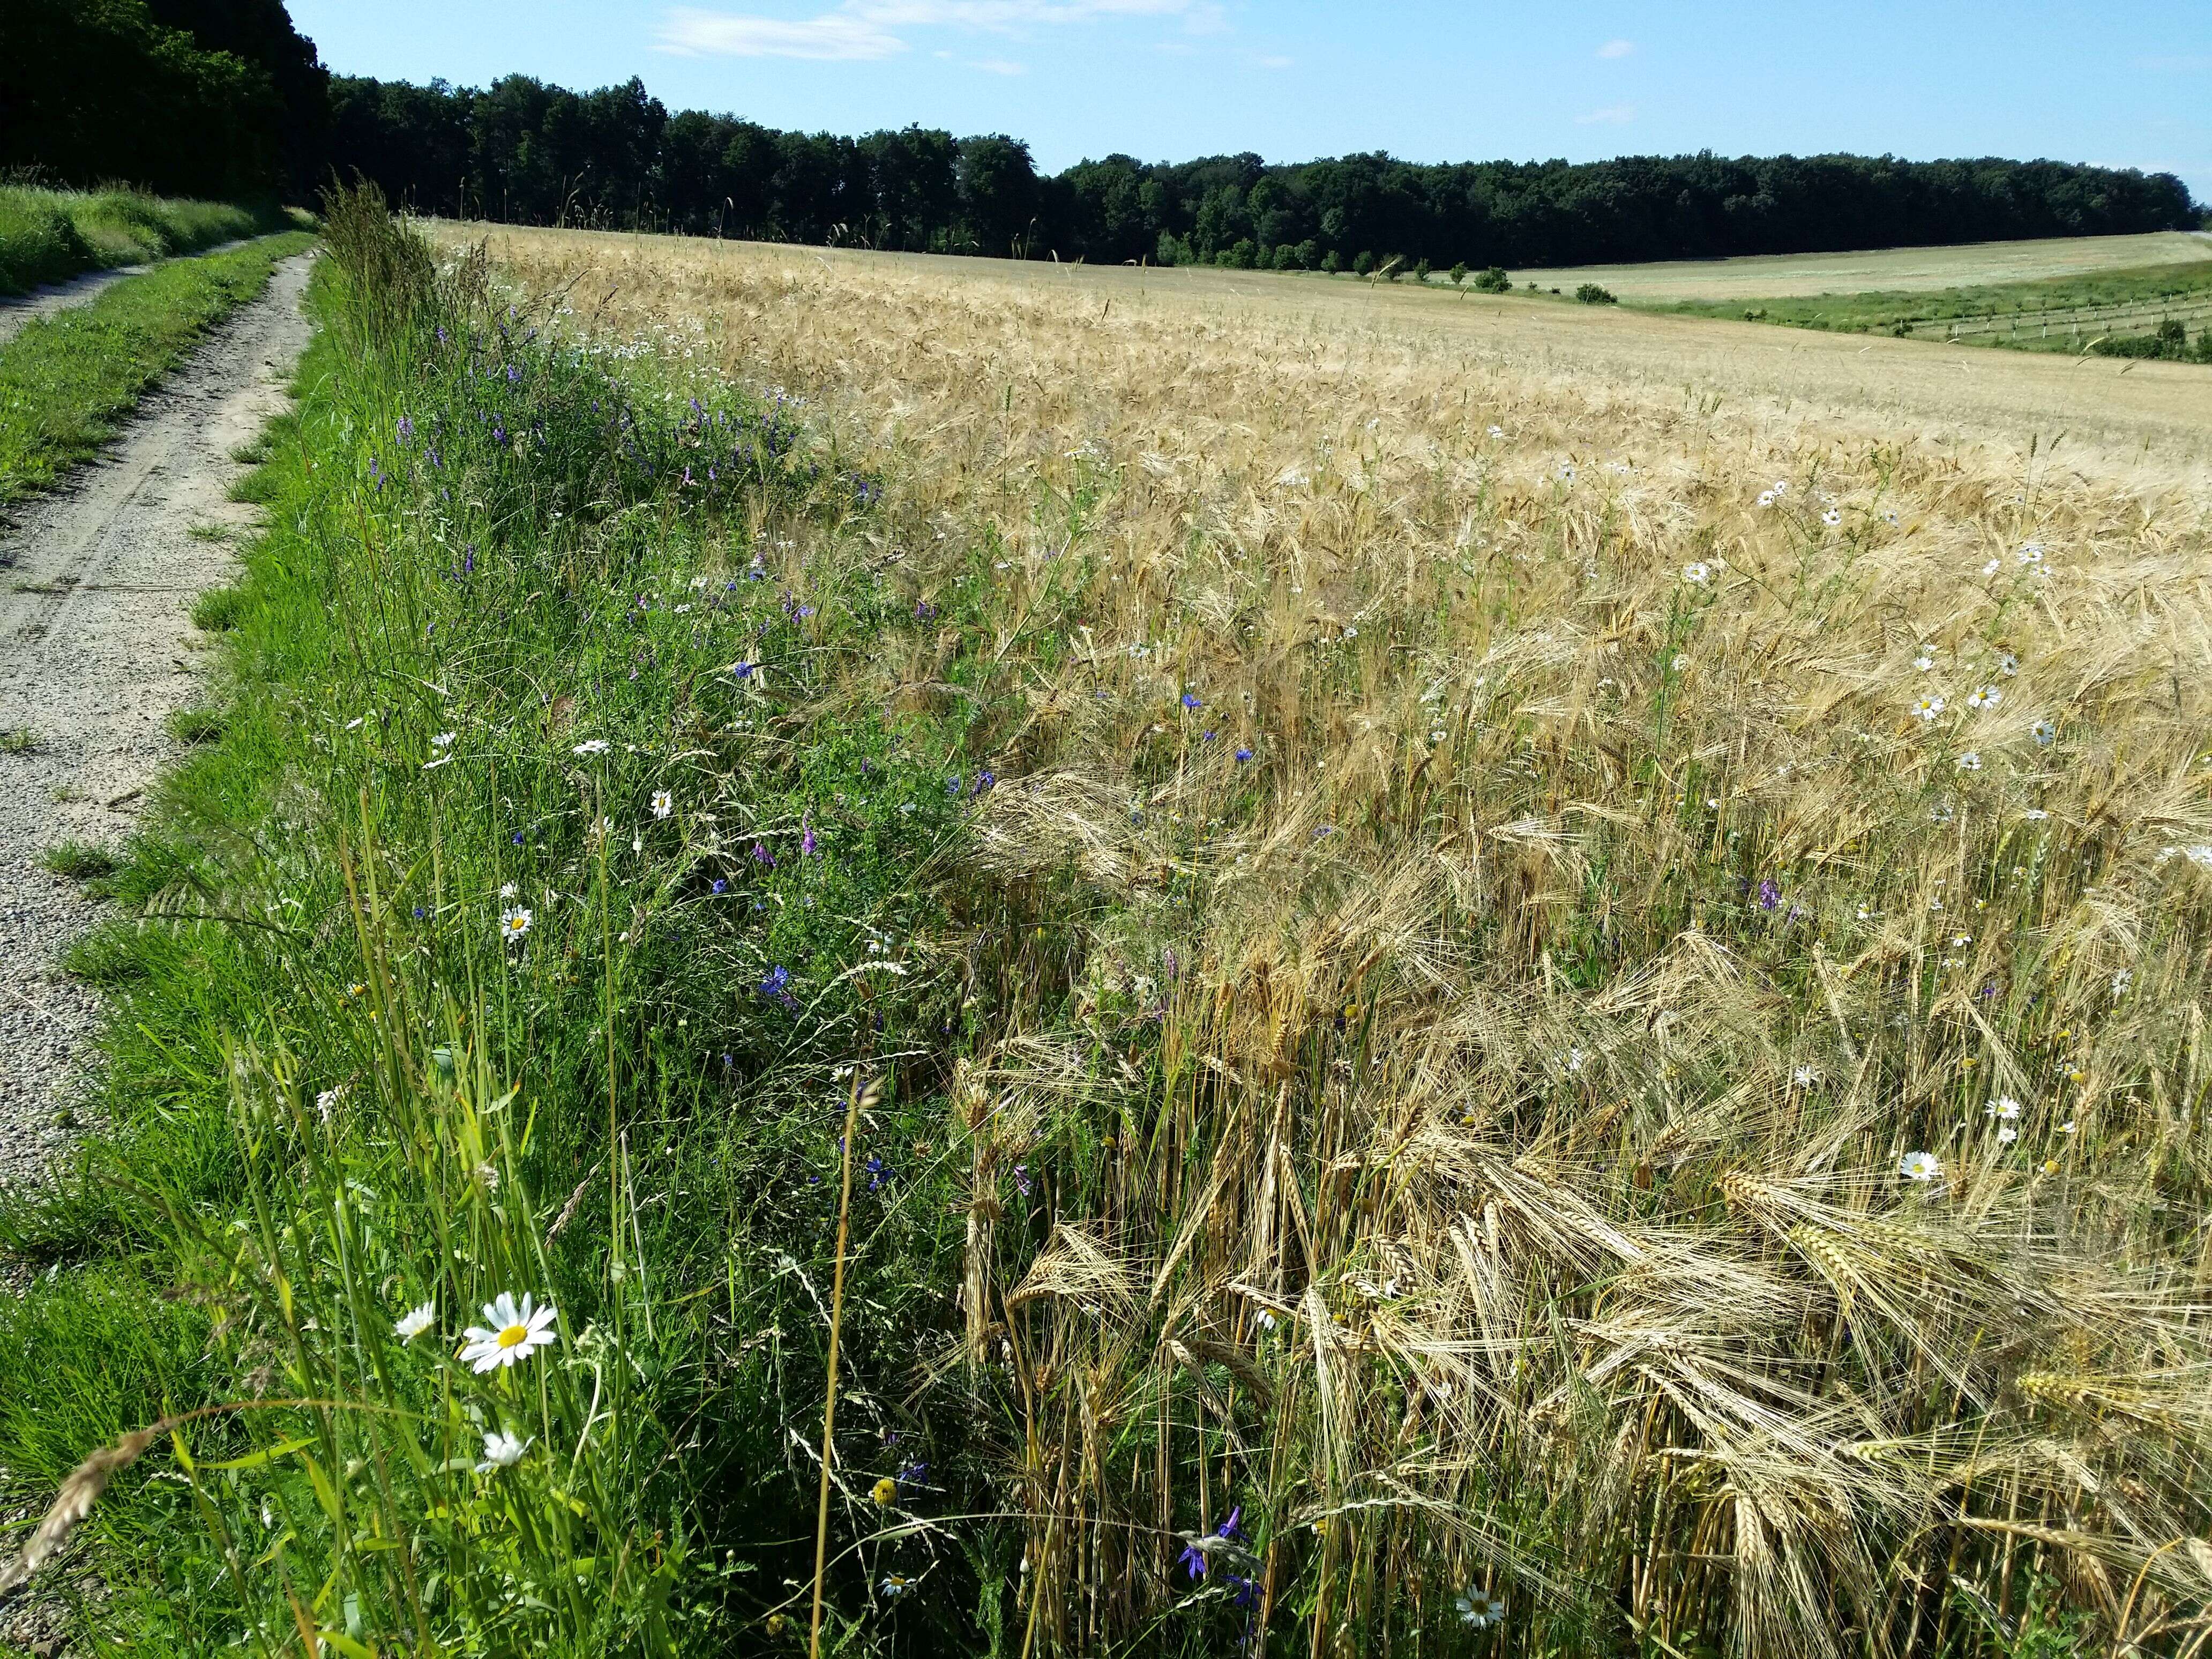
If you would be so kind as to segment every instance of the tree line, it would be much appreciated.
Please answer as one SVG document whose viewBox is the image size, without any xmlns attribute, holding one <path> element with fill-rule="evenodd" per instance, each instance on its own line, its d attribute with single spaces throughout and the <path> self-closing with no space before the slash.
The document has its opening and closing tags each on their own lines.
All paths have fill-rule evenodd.
<svg viewBox="0 0 2212 1659">
<path fill-rule="evenodd" d="M 1161 164 L 1116 155 L 1042 174 L 1020 140 L 912 127 L 854 137 L 780 131 L 730 115 L 669 110 L 637 81 L 581 93 L 517 75 L 480 88 L 330 76 L 277 0 L 36 0 L 0 6 L 0 166 L 33 164 L 58 182 L 127 180 L 172 193 L 228 197 L 282 190 L 299 199 L 331 178 L 362 174 L 416 210 L 463 216 L 1003 257 L 1362 271 L 1389 264 L 1540 266 L 2145 231 L 2194 226 L 2202 211 L 2176 176 L 2045 161 L 1642 155 L 1607 161 L 1415 164 L 1376 153 L 1277 166 L 1249 154 Z"/>
<path fill-rule="evenodd" d="M 2193 227 L 2201 213 L 2177 176 L 2045 161 L 1969 160 L 1919 162 L 1847 155 L 1727 159 L 1716 155 L 1422 165 L 1376 153 L 1279 166 L 1249 154 L 1158 164 L 1116 155 L 1045 175 L 1018 139 L 909 127 L 855 137 L 775 130 L 730 115 L 668 111 L 636 81 L 583 94 L 514 76 L 482 89 L 340 78 L 331 88 L 332 159 L 425 211 L 530 223 L 597 226 L 919 252 L 1364 271 L 1397 257 L 1410 264 L 1538 266 L 2133 232 Z"/>
</svg>

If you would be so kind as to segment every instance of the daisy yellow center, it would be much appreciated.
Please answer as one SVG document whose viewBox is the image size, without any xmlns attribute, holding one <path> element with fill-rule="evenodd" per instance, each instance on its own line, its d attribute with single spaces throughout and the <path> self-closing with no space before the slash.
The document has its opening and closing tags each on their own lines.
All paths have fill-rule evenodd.
<svg viewBox="0 0 2212 1659">
<path fill-rule="evenodd" d="M 517 1322 L 503 1328 L 498 1333 L 497 1342 L 502 1349 L 513 1348 L 527 1340 L 529 1331 L 527 1326 Z"/>
</svg>

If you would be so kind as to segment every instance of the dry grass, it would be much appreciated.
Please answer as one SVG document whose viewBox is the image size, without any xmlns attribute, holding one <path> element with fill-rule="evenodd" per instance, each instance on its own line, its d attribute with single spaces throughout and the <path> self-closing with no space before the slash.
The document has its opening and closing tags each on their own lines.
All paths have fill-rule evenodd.
<svg viewBox="0 0 2212 1659">
<path fill-rule="evenodd" d="M 968 629 L 851 665 L 851 697 L 975 714 L 970 743 L 1000 776 L 972 837 L 976 927 L 1075 921 L 1082 948 L 971 984 L 985 1028 L 959 1073 L 954 1128 L 974 1176 L 962 1297 L 966 1356 L 918 1356 L 917 1372 L 1003 1420 L 1009 1488 L 1030 1522 L 1024 1604 L 1034 1644 L 1079 1649 L 1145 1633 L 1191 1589 L 1174 1539 L 1244 1509 L 1255 1617 L 1287 1641 L 1436 1650 L 1463 1584 L 1504 1596 L 1493 1652 L 2010 1653 L 2057 1623 L 2084 1644 L 2196 1651 L 2212 1580 L 2208 1527 L 2206 951 L 2212 937 L 2212 624 L 2204 409 L 2154 373 L 1978 356 L 1965 373 L 1925 347 L 1249 278 L 1081 272 L 544 233 L 495 234 L 495 261 L 592 326 L 795 392 L 889 488 L 860 531 L 790 550 L 791 564 L 863 558 Z M 1017 1163 L 1039 1184 L 1024 1226 L 1009 1221 Z M 1937 1180 L 1900 1180 L 1903 1155 L 1936 1155 Z"/>
<path fill-rule="evenodd" d="M 1842 253 L 1761 256 L 1513 272 L 1516 280 L 1565 287 L 1592 280 L 1636 301 L 1720 300 L 1923 290 L 2082 275 L 2191 260 L 2212 260 L 2212 238 L 2199 233 L 2172 231 L 2142 234 L 2009 241 L 1927 248 L 1875 249 Z"/>
</svg>

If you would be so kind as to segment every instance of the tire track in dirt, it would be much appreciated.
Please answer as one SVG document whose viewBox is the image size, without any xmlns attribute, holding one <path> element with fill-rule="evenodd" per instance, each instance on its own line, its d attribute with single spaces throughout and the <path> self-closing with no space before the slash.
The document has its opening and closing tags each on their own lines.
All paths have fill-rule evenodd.
<svg viewBox="0 0 2212 1659">
<path fill-rule="evenodd" d="M 230 455 L 286 406 L 286 384 L 311 331 L 300 307 L 311 254 L 281 263 L 261 295 L 234 313 L 152 394 L 107 455 L 77 471 L 64 491 L 19 509 L 17 524 L 0 536 L 0 733 L 29 732 L 29 747 L 0 742 L 0 1186 L 39 1179 L 69 1139 L 63 1115 L 97 1013 L 97 997 L 60 970 L 68 947 L 99 915 L 78 884 L 45 869 L 42 854 L 61 841 L 113 845 L 132 828 L 145 791 L 177 751 L 166 721 L 198 687 L 193 657 L 204 643 L 189 622 L 194 598 L 232 575 L 235 561 L 222 542 L 191 535 L 193 526 L 224 526 L 234 538 L 252 527 L 255 510 L 228 501 L 228 490 L 246 469 Z"/>
</svg>

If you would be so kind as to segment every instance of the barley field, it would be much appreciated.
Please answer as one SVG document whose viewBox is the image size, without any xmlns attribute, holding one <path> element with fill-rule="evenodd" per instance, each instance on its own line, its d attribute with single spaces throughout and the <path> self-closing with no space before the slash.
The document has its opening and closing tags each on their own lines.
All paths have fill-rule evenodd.
<svg viewBox="0 0 2212 1659">
<path fill-rule="evenodd" d="M 0 1590 L 62 1582 L 73 1528 L 102 1541 L 101 1652 L 672 1654 L 1968 1656 L 2196 1655 L 2212 1644 L 2207 975 L 2212 969 L 2212 481 L 2199 370 L 2014 356 L 1346 283 L 1044 266 L 394 222 L 367 191 L 331 199 L 297 409 L 269 434 L 204 731 L 106 883 L 119 908 L 71 960 L 112 998 L 97 1136 L 51 1194 L 0 1205 L 0 1245 L 38 1270 L 0 1309 L 0 1501 L 30 1535 Z"/>
<path fill-rule="evenodd" d="M 494 270 L 570 329 L 803 398 L 841 455 L 886 480 L 865 529 L 778 544 L 781 580 L 856 563 L 879 571 L 925 624 L 847 657 L 835 700 L 959 718 L 969 766 L 995 781 L 957 851 L 973 920 L 911 947 L 969 988 L 943 1133 L 964 1184 L 956 1332 L 886 1389 L 962 1388 L 999 1429 L 1006 1504 L 1021 1517 L 1024 1646 L 1103 1650 L 1204 1616 L 1299 1651 L 1887 1653 L 2197 1652 L 2212 1635 L 2207 1477 L 2206 954 L 2212 921 L 2212 489 L 2197 381 L 2027 359 L 1958 363 L 1928 349 L 1306 284 L 491 230 Z"/>
<path fill-rule="evenodd" d="M 1516 280 L 1571 289 L 1581 282 L 1595 282 L 1633 301 L 1717 301 L 1924 290 L 2040 280 L 2212 258 L 2212 236 L 2196 232 L 2168 231 L 2138 234 L 2041 240 L 1816 254 L 1753 256 L 1700 261 L 1676 261 L 1512 272 Z"/>
</svg>

